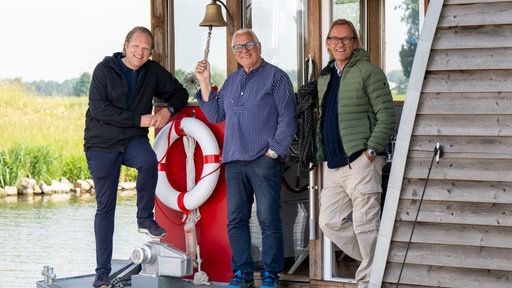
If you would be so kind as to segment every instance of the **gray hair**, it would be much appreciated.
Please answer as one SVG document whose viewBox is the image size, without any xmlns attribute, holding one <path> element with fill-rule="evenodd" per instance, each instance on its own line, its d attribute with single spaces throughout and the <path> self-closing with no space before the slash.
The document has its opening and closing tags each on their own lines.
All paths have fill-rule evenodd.
<svg viewBox="0 0 512 288">
<path fill-rule="evenodd" d="M 232 38 L 232 42 L 231 45 L 232 47 L 234 45 L 234 41 L 235 37 L 239 34 L 247 33 L 251 34 L 254 41 L 255 42 L 260 43 L 259 39 L 258 38 L 253 30 L 248 28 L 242 28 L 244 29 L 240 29 L 235 32 Z"/>
</svg>

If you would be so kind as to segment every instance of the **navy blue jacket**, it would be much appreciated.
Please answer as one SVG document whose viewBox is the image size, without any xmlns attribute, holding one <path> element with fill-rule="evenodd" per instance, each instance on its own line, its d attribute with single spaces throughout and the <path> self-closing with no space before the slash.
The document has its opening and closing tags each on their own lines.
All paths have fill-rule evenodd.
<svg viewBox="0 0 512 288">
<path fill-rule="evenodd" d="M 108 56 L 94 68 L 89 94 L 89 107 L 86 113 L 84 136 L 84 149 L 109 152 L 123 151 L 126 144 L 134 138 L 148 135 L 148 128 L 140 127 L 141 116 L 145 114 L 151 114 L 153 107 L 153 97 L 159 98 L 173 108 L 176 113 L 188 103 L 188 93 L 181 83 L 168 71 L 156 61 L 149 60 L 138 69 L 138 81 L 135 87 L 130 103 L 126 103 L 126 98 L 128 94 L 128 84 L 115 58 L 122 53 L 117 52 L 112 56 Z"/>
</svg>

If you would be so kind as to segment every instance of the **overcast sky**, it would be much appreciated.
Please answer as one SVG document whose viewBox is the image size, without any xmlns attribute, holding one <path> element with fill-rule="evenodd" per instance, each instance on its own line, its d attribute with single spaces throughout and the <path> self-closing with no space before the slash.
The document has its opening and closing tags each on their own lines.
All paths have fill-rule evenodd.
<svg viewBox="0 0 512 288">
<path fill-rule="evenodd" d="M 0 79 L 21 77 L 23 81 L 46 80 L 62 81 L 78 77 L 84 72 L 91 73 L 97 63 L 102 60 L 104 56 L 110 55 L 115 51 L 121 51 L 123 42 L 127 32 L 135 26 L 145 26 L 150 28 L 150 1 L 138 0 L 2 0 L 0 6 L 0 30 L 2 39 L 0 47 Z"/>
<path fill-rule="evenodd" d="M 50 80 L 61 82 L 68 79 L 77 78 L 84 72 L 92 73 L 95 66 L 105 56 L 121 50 L 126 33 L 135 26 L 145 26 L 150 28 L 150 1 L 143 0 L 0 0 L 0 29 L 2 40 L 0 46 L 0 79 L 22 78 L 23 81 Z M 388 59 L 394 58 L 392 63 L 388 63 L 388 70 L 400 68 L 396 56 L 401 44 L 405 38 L 405 30 L 397 29 L 401 25 L 399 16 L 387 17 L 394 29 L 393 36 L 397 39 L 388 44 Z M 201 58 L 205 35 L 197 35 L 199 43 L 190 47 L 197 47 L 191 60 L 186 61 L 193 63 Z M 402 0 L 389 0 L 387 7 L 389 11 L 393 4 L 399 4 Z M 216 31 L 213 41 L 221 40 Z M 202 10 L 198 15 L 199 19 L 204 16 Z M 209 1 L 203 0 L 204 4 L 198 5 L 206 5 Z"/>
</svg>

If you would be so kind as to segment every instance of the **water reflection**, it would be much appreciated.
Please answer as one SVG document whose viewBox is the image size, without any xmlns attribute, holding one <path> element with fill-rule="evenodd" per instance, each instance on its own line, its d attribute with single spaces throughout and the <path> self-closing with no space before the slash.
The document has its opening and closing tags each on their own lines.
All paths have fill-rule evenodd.
<svg viewBox="0 0 512 288">
<path fill-rule="evenodd" d="M 35 282 L 43 279 L 41 272 L 44 265 L 52 266 L 58 278 L 94 273 L 95 263 L 93 224 L 94 215 L 96 206 L 94 197 L 85 194 L 78 198 L 70 195 L 54 195 L 47 197 L 34 196 L 26 197 L 14 197 L 0 198 L 0 282 L 8 287 L 31 288 L 37 287 Z M 148 241 L 148 237 L 136 232 L 136 197 L 119 197 L 116 212 L 116 223 L 114 237 L 114 249 L 113 258 L 118 259 L 128 259 L 132 248 Z"/>
</svg>

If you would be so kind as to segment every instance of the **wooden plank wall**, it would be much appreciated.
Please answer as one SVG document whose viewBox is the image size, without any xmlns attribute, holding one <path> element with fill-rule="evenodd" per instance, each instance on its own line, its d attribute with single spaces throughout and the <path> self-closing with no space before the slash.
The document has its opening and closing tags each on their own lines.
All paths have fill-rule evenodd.
<svg viewBox="0 0 512 288">
<path fill-rule="evenodd" d="M 421 93 L 409 148 L 402 187 L 382 287 L 396 287 L 398 277 L 431 162 L 434 147 L 438 141 L 444 149 L 444 156 L 438 164 L 434 163 L 400 282 L 400 287 L 512 287 L 512 1 L 445 0 L 432 45 Z"/>
</svg>

